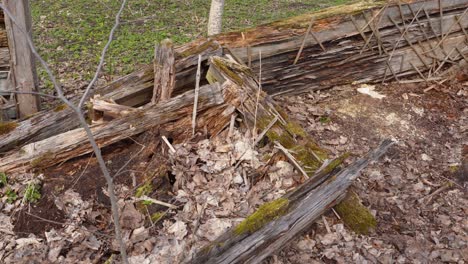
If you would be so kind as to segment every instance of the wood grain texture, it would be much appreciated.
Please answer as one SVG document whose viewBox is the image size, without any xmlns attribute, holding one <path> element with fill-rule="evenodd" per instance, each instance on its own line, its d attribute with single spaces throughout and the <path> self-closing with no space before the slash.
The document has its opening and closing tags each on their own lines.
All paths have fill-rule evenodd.
<svg viewBox="0 0 468 264">
<path fill-rule="evenodd" d="M 156 105 L 147 110 L 137 110 L 130 115 L 122 118 L 113 120 L 107 123 L 92 125 L 91 130 L 96 141 L 101 148 L 129 137 L 143 132 L 154 127 L 173 121 L 175 121 L 188 115 L 192 112 L 194 97 L 194 92 L 190 91 L 186 93 Z M 92 152 L 92 150 L 85 132 L 81 127 L 40 141 L 29 144 L 23 147 L 18 151 L 14 151 L 5 155 L 0 162 L 0 171 L 8 172 L 21 171 L 53 165 Z M 217 85 L 208 85 L 201 88 L 199 96 L 199 112 L 224 103 L 221 86 Z M 190 126 L 186 129 L 189 130 Z"/>
<path fill-rule="evenodd" d="M 375 149 L 365 156 L 344 169 L 339 168 L 328 171 L 323 171 L 312 177 L 298 188 L 284 196 L 280 201 L 285 201 L 280 208 L 281 212 L 279 216 L 275 217 L 253 232 L 239 232 L 238 226 L 233 228 L 199 251 L 188 263 L 224 264 L 231 263 L 260 263 L 269 256 L 278 252 L 287 245 L 292 239 L 306 230 L 328 209 L 343 199 L 347 189 L 358 176 L 361 170 L 365 168 L 370 163 L 380 158 L 394 142 L 390 140 L 385 140 Z"/>
</svg>

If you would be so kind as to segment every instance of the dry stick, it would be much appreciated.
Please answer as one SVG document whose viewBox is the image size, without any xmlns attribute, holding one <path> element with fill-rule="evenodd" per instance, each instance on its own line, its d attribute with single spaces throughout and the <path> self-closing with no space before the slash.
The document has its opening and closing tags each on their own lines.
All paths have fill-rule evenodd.
<svg viewBox="0 0 468 264">
<path fill-rule="evenodd" d="M 99 147 L 97 144 L 84 116 L 80 104 L 76 106 L 66 98 L 60 85 L 48 65 L 39 54 L 30 36 L 26 30 L 20 26 L 16 19 L 8 9 L 1 3 L 0 7 L 4 12 L 25 36 L 31 51 L 44 68 L 53 84 L 58 98 L 74 111 L 78 118 L 78 121 L 85 131 L 98 161 L 99 166 L 106 180 L 108 187 L 109 196 L 111 204 L 111 209 L 113 217 L 116 238 L 119 243 L 121 255 L 124 264 L 128 264 L 128 260 L 126 250 L 126 246 L 122 238 L 122 233 L 120 224 L 117 200 L 115 193 L 113 180 L 107 168 Z M 120 14 L 126 4 L 126 0 L 124 0 L 120 9 L 116 17 L 116 22 L 118 26 Z M 104 49 L 102 54 L 104 54 L 110 44 L 109 42 Z M 116 26 L 114 26 L 111 32 L 111 35 L 115 32 Z M 86 97 L 86 92 L 82 98 L 82 99 Z M 102 63 L 105 58 L 101 58 Z M 97 70 L 100 71 L 100 66 Z M 111 37 L 108 39 L 112 40 Z"/>
<path fill-rule="evenodd" d="M 433 75 L 437 74 L 437 73 L 445 64 L 455 50 L 459 43 L 447 54 L 447 55 L 436 70 L 434 71 Z"/>
<path fill-rule="evenodd" d="M 288 159 L 292 162 L 294 166 L 304 177 L 304 179 L 308 179 L 309 176 L 299 164 L 294 157 L 290 154 L 288 150 L 278 142 L 275 142 L 275 148 L 276 148 L 282 151 Z"/>
<path fill-rule="evenodd" d="M 367 46 L 369 46 L 369 49 L 372 50 L 373 50 L 373 48 L 369 43 L 367 38 L 364 33 L 361 29 L 357 23 L 357 22 L 354 17 L 354 16 L 351 15 L 350 18 L 354 26 L 361 36 L 365 42 L 365 44 L 362 49 L 363 49 Z"/>
<path fill-rule="evenodd" d="M 7 91 L 4 93 L 19 94 L 27 94 L 36 95 L 40 96 L 45 97 L 56 99 L 61 99 L 57 96 L 56 96 L 48 94 L 37 92 L 18 91 Z"/>
<path fill-rule="evenodd" d="M 427 78 L 423 75 L 421 71 L 411 62 L 410 63 L 410 64 L 414 69 L 420 76 L 422 78 L 427 82 L 428 82 Z"/>
<path fill-rule="evenodd" d="M 313 24 L 313 22 L 316 20 L 312 17 L 309 24 L 308 28 L 304 36 L 302 43 L 294 61 L 293 65 L 296 65 L 299 59 L 305 45 L 308 35 L 312 28 Z"/>
<path fill-rule="evenodd" d="M 254 124 L 252 134 L 254 137 L 252 138 L 256 138 L 257 136 L 256 128 L 257 122 L 257 117 L 259 100 L 262 89 L 262 85 L 261 81 L 262 75 L 262 54 L 260 49 L 259 51 L 259 70 L 258 85 L 258 89 L 257 93 L 255 109 Z M 256 141 L 255 139 L 254 142 Z M 255 147 L 255 144 L 254 145 Z"/>
<path fill-rule="evenodd" d="M 391 52 L 386 64 L 387 64 L 388 68 L 385 69 L 385 78 L 387 74 L 387 69 L 389 68 L 394 76 L 396 80 L 398 80 L 399 81 L 393 70 L 390 66 L 390 61 L 391 61 L 398 46 L 401 41 L 404 37 L 406 33 L 414 22 L 416 18 L 424 7 L 425 7 L 425 3 L 423 3 L 423 4 L 411 21 L 410 23 L 405 29 L 396 43 L 392 51 Z"/>
<path fill-rule="evenodd" d="M 174 205 L 164 202 L 158 200 L 153 198 L 148 197 L 148 196 L 145 195 L 135 199 L 137 201 L 149 201 L 155 204 L 161 205 L 172 209 L 177 209 L 178 207 Z"/>
<path fill-rule="evenodd" d="M 196 120 L 198 104 L 199 91 L 200 87 L 201 71 L 201 65 L 202 57 L 203 56 L 199 55 L 198 60 L 198 64 L 196 76 L 196 84 L 195 91 L 194 104 L 192 118 L 192 136 L 196 135 L 195 134 L 196 126 Z"/>
<path fill-rule="evenodd" d="M 176 150 L 175 149 L 169 141 L 166 136 L 162 136 L 163 141 L 164 141 L 169 148 L 169 149 L 172 153 L 176 153 Z"/>
<path fill-rule="evenodd" d="M 381 8 L 377 13 L 377 14 L 372 17 L 365 25 L 361 30 L 363 31 L 364 29 L 368 27 L 370 23 L 372 23 L 377 16 L 384 10 L 387 8 L 388 4 L 387 4 Z M 371 46 L 370 43 L 371 40 L 374 34 L 374 32 L 373 31 L 367 40 L 365 44 L 362 48 L 360 52 L 361 55 L 364 51 L 364 49 L 366 46 L 367 45 Z M 383 16 L 381 16 L 379 20 L 378 24 L 380 24 L 380 22 Z M 363 12 L 363 15 L 365 18 L 364 14 Z"/>
<path fill-rule="evenodd" d="M 229 140 L 232 136 L 234 131 L 235 121 L 235 120 L 237 116 L 237 114 L 232 114 L 231 116 L 229 128 L 228 134 L 228 138 Z"/>
<path fill-rule="evenodd" d="M 462 14 L 461 16 L 457 16 L 454 23 L 452 23 L 447 32 L 442 38 L 438 44 L 437 44 L 435 48 L 437 48 L 442 45 L 445 40 L 450 34 L 452 30 L 452 29 L 455 25 L 460 23 L 461 19 L 465 16 L 468 10 L 468 7 Z M 443 34 L 442 30 L 441 33 Z"/>
</svg>

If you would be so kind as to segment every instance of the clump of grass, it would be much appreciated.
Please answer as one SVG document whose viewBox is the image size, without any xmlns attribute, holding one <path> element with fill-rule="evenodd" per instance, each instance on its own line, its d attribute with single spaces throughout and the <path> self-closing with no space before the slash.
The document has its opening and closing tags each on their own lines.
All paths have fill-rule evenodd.
<svg viewBox="0 0 468 264">
<path fill-rule="evenodd" d="M 0 188 L 2 188 L 6 186 L 8 182 L 7 176 L 4 172 L 0 172 Z"/>
<path fill-rule="evenodd" d="M 40 192 L 41 188 L 40 185 L 34 183 L 30 183 L 27 187 L 24 194 L 24 201 L 31 203 L 36 203 L 41 198 L 41 194 Z"/>
</svg>

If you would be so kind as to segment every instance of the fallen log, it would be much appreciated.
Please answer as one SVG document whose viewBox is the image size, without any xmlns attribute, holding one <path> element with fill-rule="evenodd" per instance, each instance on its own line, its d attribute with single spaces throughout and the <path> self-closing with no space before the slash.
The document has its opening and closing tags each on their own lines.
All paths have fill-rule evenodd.
<svg viewBox="0 0 468 264">
<path fill-rule="evenodd" d="M 79 126 L 75 113 L 64 105 L 60 105 L 55 108 L 37 114 L 21 122 L 4 123 L 0 123 L 0 153 L 4 153 L 16 147 L 20 147 L 24 144 L 42 140 L 52 136 L 72 130 Z M 96 95 L 99 95 L 101 100 L 114 102 L 122 105 L 134 107 L 140 106 L 147 103 L 151 100 L 154 83 L 154 77 L 153 66 L 147 66 L 129 75 L 123 77 L 106 86 L 97 89 Z M 175 68 L 176 68 L 175 95 L 180 94 L 188 89 L 194 83 L 196 70 L 198 62 L 198 55 L 202 56 L 203 65 L 206 65 L 209 57 L 215 55 L 222 55 L 221 47 L 215 41 L 198 41 L 193 43 L 188 44 L 176 49 Z"/>
<path fill-rule="evenodd" d="M 137 109 L 130 115 L 101 124 L 92 125 L 91 130 L 96 141 L 101 148 L 124 139 L 148 130 L 154 127 L 180 119 L 191 114 L 194 100 L 194 92 L 190 91 L 179 96 L 170 99 L 145 110 Z M 29 144 L 23 147 L 18 151 L 13 151 L 0 160 L 0 171 L 7 172 L 21 171 L 33 169 L 38 169 L 60 163 L 85 154 L 93 152 L 85 132 L 81 127 L 40 141 Z M 219 84 L 205 86 L 200 89 L 199 98 L 199 111 L 201 111 L 220 105 L 224 102 L 222 90 Z"/>
<path fill-rule="evenodd" d="M 340 201 L 345 195 L 347 189 L 358 176 L 361 170 L 365 168 L 368 164 L 380 158 L 394 142 L 390 140 L 384 140 L 380 146 L 349 166 L 345 169 L 329 166 L 308 180 L 293 192 L 287 194 L 283 197 L 263 205 L 254 213 L 248 217 L 242 222 L 196 253 L 194 257 L 186 262 L 191 263 L 205 263 L 209 264 L 220 263 L 259 263 L 267 257 L 279 251 L 284 247 L 295 237 L 309 228 L 320 215 Z"/>
</svg>

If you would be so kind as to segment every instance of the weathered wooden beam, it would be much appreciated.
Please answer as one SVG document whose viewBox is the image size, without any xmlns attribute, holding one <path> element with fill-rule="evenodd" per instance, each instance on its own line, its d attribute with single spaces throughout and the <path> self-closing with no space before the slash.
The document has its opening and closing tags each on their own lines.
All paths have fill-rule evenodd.
<svg viewBox="0 0 468 264">
<path fill-rule="evenodd" d="M 14 148 L 21 147 L 23 144 L 42 140 L 55 135 L 77 128 L 79 124 L 72 110 L 61 105 L 53 109 L 39 113 L 21 122 L 14 122 L 11 129 L 6 130 L 2 133 L 0 128 L 0 154 Z M 141 106 L 151 101 L 154 82 L 153 66 L 149 65 L 133 73 L 123 77 L 103 87 L 98 88 L 95 94 L 100 96 L 102 100 L 115 102 L 122 105 L 134 107 Z M 207 61 L 210 56 L 218 55 L 222 55 L 222 49 L 219 44 L 211 40 L 207 41 L 199 40 L 175 49 L 176 55 L 175 62 L 176 74 L 174 95 L 178 95 L 189 89 L 193 89 L 192 85 L 195 80 L 195 75 L 198 62 L 198 55 L 202 56 L 202 62 L 203 69 L 207 68 Z M 204 69 L 202 74 L 207 73 Z"/>
<path fill-rule="evenodd" d="M 171 40 L 167 39 L 160 42 L 162 43 L 156 45 L 155 49 L 154 66 L 154 81 L 153 96 L 151 101 L 153 105 L 154 104 L 164 101 L 170 98 L 172 94 L 174 89 L 175 79 L 175 74 L 174 55 L 173 44 Z"/>
<path fill-rule="evenodd" d="M 18 90 L 26 93 L 31 92 L 37 92 L 37 80 L 34 56 L 28 45 L 27 38 L 20 28 L 24 29 L 31 35 L 32 21 L 28 0 L 4 0 L 3 2 L 6 8 L 8 8 L 15 18 L 19 25 L 17 25 L 8 18 L 5 19 L 6 28 L 8 37 L 8 41 L 11 57 L 11 65 L 10 69 L 12 90 Z M 29 94 L 16 94 L 17 102 L 18 115 L 23 118 L 39 111 L 40 109 L 40 99 L 38 96 Z"/>
<path fill-rule="evenodd" d="M 309 179 L 293 192 L 287 194 L 283 197 L 263 205 L 258 210 L 236 226 L 196 253 L 189 263 L 219 264 L 224 263 L 259 263 L 269 256 L 281 250 L 293 239 L 309 228 L 319 216 L 342 199 L 346 193 L 347 189 L 358 176 L 361 170 L 365 168 L 368 164 L 380 158 L 394 142 L 390 140 L 385 140 L 374 150 L 370 152 L 365 156 L 344 169 L 334 166 L 330 166 Z"/>
<path fill-rule="evenodd" d="M 96 141 L 101 148 L 111 144 L 134 135 L 141 133 L 156 126 L 175 121 L 184 117 L 189 116 L 192 111 L 194 96 L 194 92 L 190 91 L 179 96 L 170 99 L 145 110 L 135 110 L 131 115 L 121 118 L 113 120 L 107 123 L 92 125 L 91 130 Z M 9 172 L 21 170 L 21 171 L 49 166 L 92 152 L 91 148 L 84 129 L 78 128 L 40 141 L 29 144 L 23 147 L 18 151 L 13 151 L 4 156 L 0 161 L 0 171 Z M 220 105 L 224 102 L 222 89 L 219 84 L 205 86 L 200 89 L 199 98 L 199 111 L 201 111 Z M 190 125 L 185 129 L 190 130 Z"/>
</svg>

